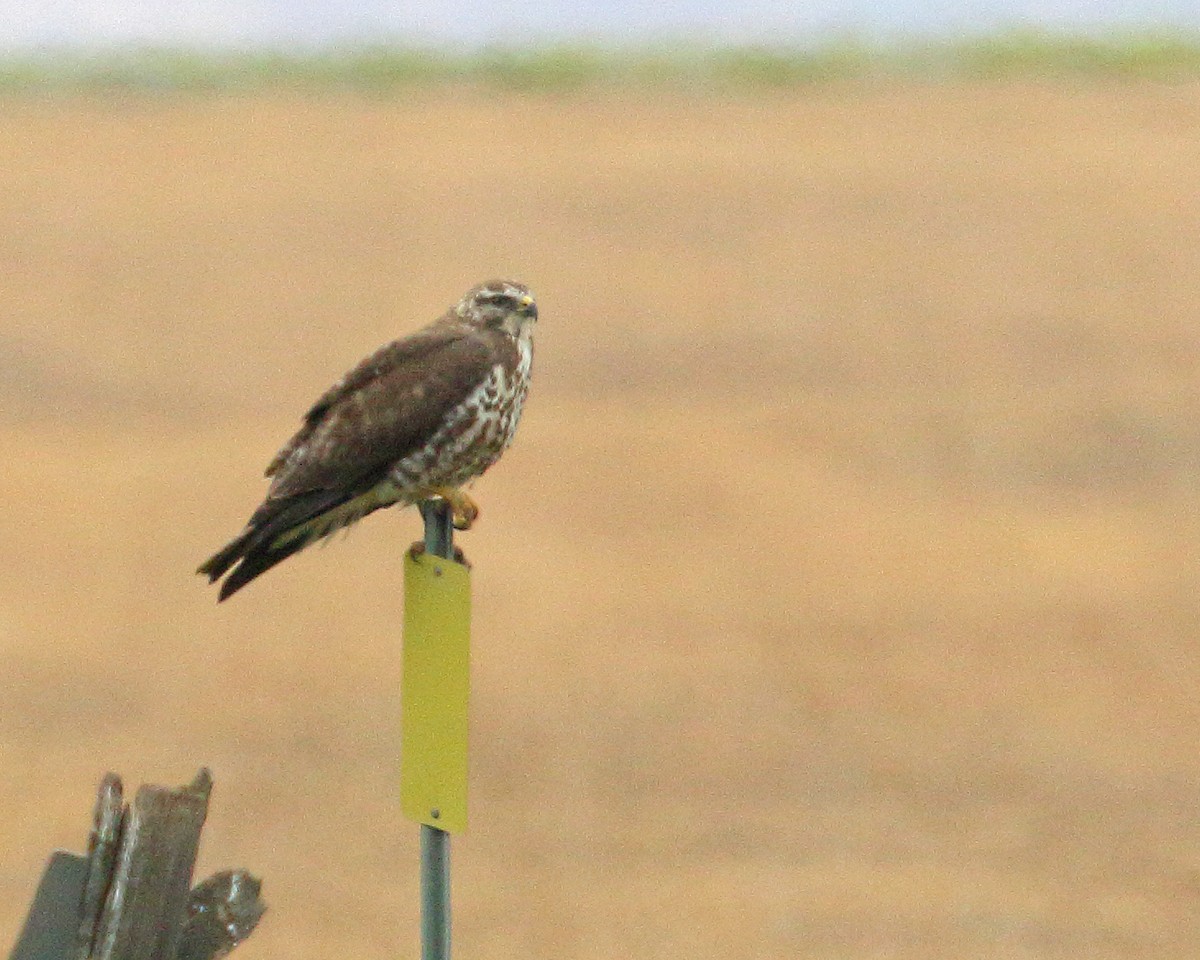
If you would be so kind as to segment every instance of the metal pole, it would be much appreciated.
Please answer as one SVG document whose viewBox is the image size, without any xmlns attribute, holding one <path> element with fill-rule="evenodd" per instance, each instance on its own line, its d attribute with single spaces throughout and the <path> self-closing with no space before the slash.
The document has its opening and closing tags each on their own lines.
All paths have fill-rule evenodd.
<svg viewBox="0 0 1200 960">
<path fill-rule="evenodd" d="M 421 960 L 449 960 L 451 935 L 450 864 L 450 833 L 422 823 L 420 829 L 421 941 L 422 945 Z M 425 544 L 427 553 L 447 559 L 453 558 L 453 529 L 449 504 L 440 499 L 422 501 L 420 508 L 425 525 Z"/>
</svg>

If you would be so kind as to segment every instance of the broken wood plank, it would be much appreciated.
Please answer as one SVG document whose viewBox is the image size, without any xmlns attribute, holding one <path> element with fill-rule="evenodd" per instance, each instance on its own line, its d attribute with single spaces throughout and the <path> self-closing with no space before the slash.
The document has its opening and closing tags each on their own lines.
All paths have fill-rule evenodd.
<svg viewBox="0 0 1200 960">
<path fill-rule="evenodd" d="M 93 940 L 93 956 L 100 960 L 174 960 L 179 942 L 201 830 L 205 821 L 212 779 L 205 768 L 187 788 L 171 789 L 154 786 L 141 786 L 125 818 L 115 870 Z"/>
<path fill-rule="evenodd" d="M 10 955 L 10 960 L 65 960 L 73 956 L 78 923 L 78 908 L 88 875 L 88 861 L 86 857 L 59 850 L 52 854 L 27 916 L 26 922 Z"/>
</svg>

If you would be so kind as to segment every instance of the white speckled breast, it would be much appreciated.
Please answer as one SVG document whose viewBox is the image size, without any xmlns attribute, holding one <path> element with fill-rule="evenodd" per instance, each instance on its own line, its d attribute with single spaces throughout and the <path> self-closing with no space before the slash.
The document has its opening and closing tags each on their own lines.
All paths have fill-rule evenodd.
<svg viewBox="0 0 1200 960">
<path fill-rule="evenodd" d="M 440 486 L 459 487 L 478 477 L 496 461 L 513 441 L 529 386 L 533 347 L 528 340 L 517 340 L 518 361 L 511 375 L 502 364 L 494 365 L 488 376 L 450 415 L 425 446 L 399 461 L 390 472 L 391 479 L 401 490 L 410 491 L 419 499 L 420 491 Z"/>
</svg>

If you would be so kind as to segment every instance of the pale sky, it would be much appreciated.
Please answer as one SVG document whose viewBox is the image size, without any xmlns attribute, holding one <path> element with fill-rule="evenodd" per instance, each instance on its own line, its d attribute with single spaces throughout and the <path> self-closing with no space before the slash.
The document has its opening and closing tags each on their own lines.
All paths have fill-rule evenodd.
<svg viewBox="0 0 1200 960">
<path fill-rule="evenodd" d="M 624 42 L 682 39 L 718 42 L 804 41 L 847 32 L 870 37 L 897 34 L 953 34 L 1014 25 L 1091 29 L 1108 25 L 1200 28 L 1200 0 L 881 0 L 736 0 L 495 0 L 282 0 L 0 0 L 0 48 L 23 48 L 65 45 L 156 44 L 178 46 L 306 45 L 337 41 L 388 40 L 472 45 L 566 38 Z"/>
</svg>

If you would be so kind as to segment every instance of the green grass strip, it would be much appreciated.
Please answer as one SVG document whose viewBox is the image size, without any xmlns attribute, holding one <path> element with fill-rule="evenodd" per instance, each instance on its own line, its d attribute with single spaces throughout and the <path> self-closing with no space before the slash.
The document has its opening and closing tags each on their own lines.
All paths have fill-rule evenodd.
<svg viewBox="0 0 1200 960">
<path fill-rule="evenodd" d="M 115 91 L 351 90 L 384 94 L 409 87 L 464 83 L 533 91 L 556 91 L 603 87 L 671 87 L 691 89 L 789 88 L 840 81 L 903 78 L 937 80 L 1037 77 L 1101 77 L 1183 80 L 1200 76 L 1200 33 L 1122 32 L 1082 35 L 1021 29 L 950 40 L 915 40 L 876 44 L 847 37 L 809 46 L 702 47 L 689 45 L 627 48 L 580 44 L 552 44 L 538 48 L 493 47 L 468 54 L 390 45 L 327 48 L 308 52 L 261 51 L 215 52 L 144 48 L 98 53 L 56 51 L 0 59 L 0 91 L 85 93 Z"/>
</svg>

